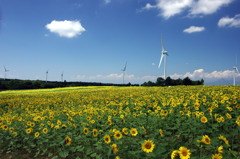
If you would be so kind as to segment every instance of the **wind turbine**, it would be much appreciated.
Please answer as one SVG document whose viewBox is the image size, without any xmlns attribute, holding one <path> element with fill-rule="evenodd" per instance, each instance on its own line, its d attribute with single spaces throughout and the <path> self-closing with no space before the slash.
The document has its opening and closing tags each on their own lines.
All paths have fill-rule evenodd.
<svg viewBox="0 0 240 159">
<path fill-rule="evenodd" d="M 9 72 L 11 70 L 7 70 L 5 66 L 4 67 L 5 75 L 4 76 L 4 80 L 6 80 L 6 72 Z"/>
<path fill-rule="evenodd" d="M 236 64 L 233 68 L 233 86 L 235 86 L 236 82 L 236 74 L 240 74 L 239 73 L 237 65 L 237 56 L 236 59 Z"/>
<path fill-rule="evenodd" d="M 62 71 L 61 78 L 62 83 L 63 81 L 63 73 Z"/>
<path fill-rule="evenodd" d="M 127 61 L 126 63 L 123 69 L 122 68 L 123 74 L 123 85 L 124 83 L 125 73 L 127 65 Z"/>
<path fill-rule="evenodd" d="M 163 59 L 164 57 L 164 79 L 166 79 L 166 57 L 168 54 L 169 53 L 165 50 L 164 49 L 164 45 L 163 40 L 161 37 L 162 49 L 162 53 L 158 67 L 159 69 L 160 67 Z"/>
<path fill-rule="evenodd" d="M 48 76 L 48 69 L 46 72 L 46 82 L 47 84 Z"/>
</svg>

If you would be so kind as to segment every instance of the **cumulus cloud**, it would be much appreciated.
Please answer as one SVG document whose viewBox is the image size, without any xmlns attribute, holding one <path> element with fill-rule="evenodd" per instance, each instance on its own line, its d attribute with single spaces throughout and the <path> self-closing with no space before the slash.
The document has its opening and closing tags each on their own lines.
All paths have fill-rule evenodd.
<svg viewBox="0 0 240 159">
<path fill-rule="evenodd" d="M 234 0 L 154 0 L 157 2 L 154 4 L 147 3 L 143 9 L 144 10 L 157 9 L 160 11 L 160 15 L 165 18 L 167 19 L 171 17 L 181 13 L 187 10 L 188 14 L 191 15 L 205 15 L 214 13 L 220 9 L 220 8 L 229 4 Z"/>
<path fill-rule="evenodd" d="M 62 37 L 71 38 L 75 37 L 82 34 L 82 33 L 87 30 L 81 25 L 80 21 L 68 21 L 70 20 L 59 21 L 53 20 L 53 21 L 45 26 L 50 32 L 55 33 Z"/>
<path fill-rule="evenodd" d="M 221 27 L 240 27 L 240 14 L 239 14 L 235 15 L 235 16 L 231 18 L 229 17 L 225 17 L 221 18 L 218 22 L 218 26 Z"/>
<path fill-rule="evenodd" d="M 182 31 L 188 33 L 201 32 L 205 30 L 205 27 L 191 26 L 188 28 L 187 28 L 184 30 Z"/>
<path fill-rule="evenodd" d="M 195 1 L 192 6 L 190 12 L 190 14 L 194 15 L 198 15 L 200 14 L 205 15 L 214 13 L 222 7 L 227 5 L 231 3 L 234 0 L 197 0 L 199 1 Z"/>
<path fill-rule="evenodd" d="M 201 78 L 209 80 L 224 79 L 232 78 L 233 76 L 234 71 L 232 70 L 218 71 L 214 71 L 209 73 L 204 71 L 204 69 L 197 69 L 192 72 L 188 72 L 184 74 L 176 74 L 176 73 L 172 75 L 169 76 L 174 79 L 181 78 L 183 78 L 188 77 L 192 79 L 201 79 Z M 240 74 L 236 74 L 236 77 L 240 77 Z"/>
</svg>

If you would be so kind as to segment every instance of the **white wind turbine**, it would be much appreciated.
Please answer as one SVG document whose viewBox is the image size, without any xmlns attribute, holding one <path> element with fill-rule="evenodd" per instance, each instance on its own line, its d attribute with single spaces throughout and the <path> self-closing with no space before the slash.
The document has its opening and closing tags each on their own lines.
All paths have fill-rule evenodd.
<svg viewBox="0 0 240 159">
<path fill-rule="evenodd" d="M 48 69 L 46 72 L 46 84 L 48 80 Z"/>
<path fill-rule="evenodd" d="M 127 65 L 127 61 L 126 63 L 123 69 L 122 68 L 123 74 L 123 85 L 124 83 L 125 73 Z"/>
<path fill-rule="evenodd" d="M 5 66 L 4 67 L 4 72 L 5 72 L 4 76 L 4 80 L 6 80 L 6 72 L 9 72 L 11 70 L 7 70 Z"/>
<path fill-rule="evenodd" d="M 236 84 L 236 74 L 240 74 L 239 73 L 237 65 L 237 56 L 236 59 L 236 64 L 233 68 L 233 86 L 237 85 Z"/>
<path fill-rule="evenodd" d="M 63 73 L 62 71 L 61 78 L 62 83 L 63 81 Z"/>
<path fill-rule="evenodd" d="M 165 49 L 164 51 L 164 46 L 163 39 L 161 39 L 162 47 L 162 53 L 158 67 L 159 69 L 160 67 L 163 59 L 164 57 L 164 79 L 166 79 L 166 57 L 168 54 L 168 53 Z"/>
</svg>

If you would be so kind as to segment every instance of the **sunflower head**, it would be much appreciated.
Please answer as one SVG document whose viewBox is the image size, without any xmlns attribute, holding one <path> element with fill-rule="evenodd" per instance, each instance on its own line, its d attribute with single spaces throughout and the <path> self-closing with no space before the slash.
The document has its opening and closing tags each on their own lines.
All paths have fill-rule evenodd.
<svg viewBox="0 0 240 159">
<path fill-rule="evenodd" d="M 191 154 L 189 149 L 188 149 L 185 147 L 180 147 L 179 150 L 179 152 L 178 152 L 181 159 L 189 159 Z"/>
<path fill-rule="evenodd" d="M 201 116 L 201 122 L 204 123 L 208 122 L 208 121 L 207 117 L 203 116 L 202 118 Z"/>
<path fill-rule="evenodd" d="M 112 151 L 115 155 L 116 154 L 118 150 L 117 148 L 117 144 L 113 144 L 111 145 Z"/>
<path fill-rule="evenodd" d="M 65 136 L 65 141 L 66 145 L 69 145 L 67 146 L 71 145 L 71 143 L 72 139 L 68 136 L 66 138 Z"/>
<path fill-rule="evenodd" d="M 111 139 L 109 135 L 105 135 L 104 138 L 104 142 L 108 144 L 109 143 L 111 142 Z"/>
<path fill-rule="evenodd" d="M 151 140 L 145 140 L 142 144 L 142 150 L 147 153 L 148 153 L 152 152 L 155 146 L 154 142 Z"/>
<path fill-rule="evenodd" d="M 115 131 L 114 136 L 114 138 L 119 139 L 123 138 L 122 137 L 122 133 L 119 131 Z"/>
<path fill-rule="evenodd" d="M 125 135 L 128 135 L 128 129 L 127 128 L 123 128 L 122 131 Z"/>
<path fill-rule="evenodd" d="M 84 128 L 83 133 L 84 131 L 85 136 L 86 135 L 89 133 L 89 129 L 88 128 Z"/>
<path fill-rule="evenodd" d="M 132 128 L 130 131 L 130 132 L 132 136 L 136 136 L 138 133 L 137 129 L 136 128 Z"/>
<path fill-rule="evenodd" d="M 46 134 L 48 131 L 48 130 L 49 129 L 45 128 L 41 131 Z"/>
<path fill-rule="evenodd" d="M 212 159 L 222 159 L 223 158 L 221 154 L 220 153 L 212 155 Z"/>
<path fill-rule="evenodd" d="M 34 134 L 36 138 L 39 137 L 40 134 L 41 133 L 37 132 Z"/>
<path fill-rule="evenodd" d="M 98 130 L 97 129 L 93 129 L 92 132 L 92 133 L 95 138 L 98 134 Z"/>
</svg>

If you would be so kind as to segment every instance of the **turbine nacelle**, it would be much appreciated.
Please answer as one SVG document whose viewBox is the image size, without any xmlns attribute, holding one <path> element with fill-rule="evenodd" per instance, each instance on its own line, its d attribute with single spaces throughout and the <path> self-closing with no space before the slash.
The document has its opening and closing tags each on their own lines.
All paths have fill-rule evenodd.
<svg viewBox="0 0 240 159">
<path fill-rule="evenodd" d="M 167 55 L 168 55 L 168 53 L 165 49 L 164 51 L 163 49 L 162 54 Z"/>
</svg>

